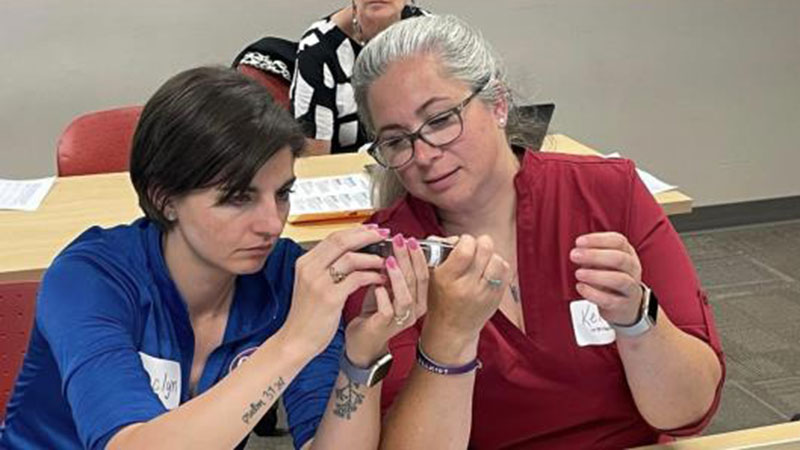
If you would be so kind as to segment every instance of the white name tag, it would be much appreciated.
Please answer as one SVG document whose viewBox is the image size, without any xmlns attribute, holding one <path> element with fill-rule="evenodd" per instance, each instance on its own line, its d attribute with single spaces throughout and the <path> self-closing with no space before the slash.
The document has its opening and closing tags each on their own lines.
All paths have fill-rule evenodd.
<svg viewBox="0 0 800 450">
<path fill-rule="evenodd" d="M 179 406 L 181 391 L 181 371 L 180 364 L 175 361 L 153 357 L 142 352 L 139 352 L 143 366 L 150 378 L 151 387 L 167 410 L 171 410 Z"/>
<path fill-rule="evenodd" d="M 582 347 L 590 345 L 605 345 L 615 341 L 615 332 L 601 316 L 597 306 L 593 303 L 587 300 L 577 300 L 570 303 L 570 309 L 573 327 L 577 344 Z"/>
</svg>

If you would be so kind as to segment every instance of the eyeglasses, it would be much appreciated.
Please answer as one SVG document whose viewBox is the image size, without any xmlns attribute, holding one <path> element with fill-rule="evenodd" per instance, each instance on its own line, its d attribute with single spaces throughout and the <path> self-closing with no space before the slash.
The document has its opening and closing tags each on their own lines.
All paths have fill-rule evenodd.
<svg viewBox="0 0 800 450">
<path fill-rule="evenodd" d="M 488 80 L 484 82 L 459 104 L 454 107 L 437 114 L 429 118 L 413 133 L 406 133 L 377 138 L 367 151 L 380 165 L 388 169 L 397 169 L 404 166 L 414 159 L 415 153 L 415 141 L 419 139 L 434 147 L 440 147 L 448 144 L 459 138 L 463 132 L 463 123 L 462 112 L 473 98 L 477 96 L 488 84 Z"/>
</svg>

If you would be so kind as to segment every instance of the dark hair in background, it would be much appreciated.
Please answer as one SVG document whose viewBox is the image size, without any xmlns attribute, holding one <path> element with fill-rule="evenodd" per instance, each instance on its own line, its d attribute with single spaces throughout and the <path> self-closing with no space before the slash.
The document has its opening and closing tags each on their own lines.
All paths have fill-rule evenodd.
<svg viewBox="0 0 800 450">
<path fill-rule="evenodd" d="M 296 157 L 304 146 L 304 137 L 300 128 L 287 111 L 274 101 L 266 89 L 255 81 L 230 68 L 216 67 L 201 67 L 184 71 L 174 76 L 161 86 L 145 105 L 133 138 L 130 166 L 130 176 L 139 198 L 139 204 L 146 216 L 152 220 L 164 231 L 171 229 L 171 222 L 166 219 L 164 210 L 169 200 L 186 194 L 193 190 L 217 186 L 221 187 L 223 202 L 247 190 L 256 172 L 278 151 L 288 147 Z"/>
</svg>

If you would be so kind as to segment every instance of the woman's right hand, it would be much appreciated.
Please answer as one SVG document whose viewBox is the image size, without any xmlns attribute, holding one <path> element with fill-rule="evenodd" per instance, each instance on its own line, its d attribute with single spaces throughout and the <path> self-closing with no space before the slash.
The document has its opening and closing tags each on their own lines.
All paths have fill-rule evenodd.
<svg viewBox="0 0 800 450">
<path fill-rule="evenodd" d="M 389 339 L 415 324 L 418 318 L 426 314 L 429 272 L 424 254 L 415 238 L 407 239 L 398 234 L 393 239 L 393 255 L 387 258 L 385 272 L 389 281 L 386 287 L 382 286 L 367 290 L 360 315 L 352 319 L 346 329 L 346 349 L 348 360 L 360 367 L 367 367 L 388 351 L 388 343 Z"/>
<path fill-rule="evenodd" d="M 510 266 L 502 257 L 495 253 L 492 239 L 486 235 L 475 238 L 469 235 L 462 235 L 457 244 L 444 263 L 434 269 L 431 278 L 428 311 L 421 338 L 421 344 L 428 355 L 441 363 L 457 365 L 465 363 L 475 358 L 480 330 L 496 311 L 512 278 Z"/>
<path fill-rule="evenodd" d="M 337 232 L 330 235 L 297 260 L 293 296 L 288 318 L 281 331 L 290 347 L 297 348 L 306 356 L 312 357 L 321 352 L 331 341 L 339 325 L 343 306 L 349 296 L 361 287 L 373 285 L 383 285 L 387 280 L 380 272 L 384 265 L 384 259 L 378 256 L 355 251 L 368 245 L 378 242 L 389 235 L 389 229 L 380 229 L 373 225 L 366 225 L 356 228 Z"/>
</svg>

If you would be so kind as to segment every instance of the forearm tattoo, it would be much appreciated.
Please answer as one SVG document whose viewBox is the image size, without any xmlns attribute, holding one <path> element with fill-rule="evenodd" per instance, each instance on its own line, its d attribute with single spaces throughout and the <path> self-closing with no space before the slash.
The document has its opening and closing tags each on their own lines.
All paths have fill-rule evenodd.
<svg viewBox="0 0 800 450">
<path fill-rule="evenodd" d="M 277 381 L 269 385 L 266 389 L 262 391 L 260 397 L 250 404 L 242 416 L 242 420 L 245 424 L 249 424 L 253 419 L 258 417 L 259 412 L 265 407 L 273 404 L 281 394 L 286 385 L 285 381 L 282 377 L 278 377 Z"/>
<path fill-rule="evenodd" d="M 334 414 L 346 420 L 350 419 L 364 399 L 364 394 L 359 391 L 360 385 L 347 379 L 346 384 L 340 388 L 335 388 Z"/>
</svg>

